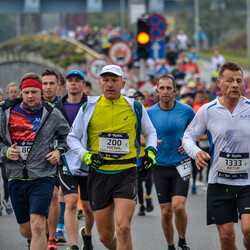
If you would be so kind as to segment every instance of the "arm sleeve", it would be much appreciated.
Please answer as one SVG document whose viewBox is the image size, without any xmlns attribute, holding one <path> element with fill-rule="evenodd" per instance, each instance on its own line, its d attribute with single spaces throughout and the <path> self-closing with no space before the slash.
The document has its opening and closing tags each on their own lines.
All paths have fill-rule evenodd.
<svg viewBox="0 0 250 250">
<path fill-rule="evenodd" d="M 142 111 L 141 128 L 141 133 L 145 138 L 145 148 L 152 147 L 156 150 L 157 146 L 157 134 L 155 129 L 149 117 L 145 108 L 143 107 L 142 106 Z"/>
<path fill-rule="evenodd" d="M 186 152 L 191 158 L 195 159 L 196 154 L 201 150 L 196 144 L 196 140 L 200 138 L 206 131 L 206 111 L 207 111 L 205 106 L 202 106 L 197 113 L 194 118 L 185 131 L 184 134 L 182 141 L 182 144 Z"/>
<path fill-rule="evenodd" d="M 86 131 L 84 131 L 84 127 L 86 130 L 86 126 L 84 126 L 84 114 L 82 109 L 81 107 L 73 123 L 67 138 L 67 143 L 69 147 L 75 154 L 80 161 L 80 159 L 82 160 L 84 155 L 87 151 L 87 145 L 85 142 L 88 140 L 85 138 L 87 135 Z"/>
</svg>

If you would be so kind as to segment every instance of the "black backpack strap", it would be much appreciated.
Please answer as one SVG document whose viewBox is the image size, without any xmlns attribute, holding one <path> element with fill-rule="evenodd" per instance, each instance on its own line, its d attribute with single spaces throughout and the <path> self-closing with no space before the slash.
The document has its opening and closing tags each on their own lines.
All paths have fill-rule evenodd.
<svg viewBox="0 0 250 250">
<path fill-rule="evenodd" d="M 0 102 L 0 109 L 1 107 L 3 111 L 7 110 L 7 109 L 16 105 L 22 102 L 23 99 L 21 98 L 16 98 L 14 99 Z"/>
</svg>

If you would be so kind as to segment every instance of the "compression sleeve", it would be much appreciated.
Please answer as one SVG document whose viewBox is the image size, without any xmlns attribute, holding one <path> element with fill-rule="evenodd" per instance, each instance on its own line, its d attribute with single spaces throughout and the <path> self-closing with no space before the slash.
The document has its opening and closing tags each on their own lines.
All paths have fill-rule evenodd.
<svg viewBox="0 0 250 250">
<path fill-rule="evenodd" d="M 87 151 L 86 146 L 85 139 L 81 139 L 85 136 L 86 136 L 86 126 L 84 126 L 83 121 L 83 112 L 81 107 L 73 123 L 67 138 L 67 143 L 71 150 L 73 150 L 73 151 L 77 157 L 77 158 L 82 160 L 84 155 Z"/>
</svg>

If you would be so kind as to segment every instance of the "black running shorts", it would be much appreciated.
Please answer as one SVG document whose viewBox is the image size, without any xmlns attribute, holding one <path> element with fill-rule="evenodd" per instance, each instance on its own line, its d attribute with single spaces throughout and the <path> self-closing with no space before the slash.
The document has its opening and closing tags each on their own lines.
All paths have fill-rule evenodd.
<svg viewBox="0 0 250 250">
<path fill-rule="evenodd" d="M 136 166 L 132 168 L 128 169 L 116 174 L 103 174 L 92 170 L 89 172 L 88 181 L 89 192 L 90 204 L 92 210 L 94 211 L 103 209 L 107 207 L 113 203 L 114 198 L 120 198 L 134 200 L 136 201 L 137 189 L 137 173 Z"/>
<path fill-rule="evenodd" d="M 59 177 L 62 190 L 64 196 L 65 195 L 74 193 L 78 193 L 78 185 L 80 188 L 80 199 L 83 201 L 88 201 L 89 199 L 88 192 L 88 188 L 87 184 L 88 176 L 72 176 L 63 174 L 62 168 L 59 168 Z"/>
<path fill-rule="evenodd" d="M 207 195 L 207 225 L 214 224 L 220 225 L 231 222 L 237 223 L 238 219 L 238 211 L 239 215 L 244 214 L 250 214 L 250 186 L 236 186 L 220 184 L 216 183 L 217 184 L 208 184 Z"/>
<path fill-rule="evenodd" d="M 60 185 L 60 180 L 58 174 L 55 174 L 54 177 L 55 182 L 55 186 L 59 189 Z"/>
<path fill-rule="evenodd" d="M 187 197 L 188 193 L 189 185 L 189 180 L 185 181 L 181 178 L 175 166 L 162 166 L 156 165 L 153 169 L 153 173 L 154 181 L 157 193 L 159 203 L 167 203 L 172 201 L 172 197 L 175 196 L 182 196 Z"/>
</svg>

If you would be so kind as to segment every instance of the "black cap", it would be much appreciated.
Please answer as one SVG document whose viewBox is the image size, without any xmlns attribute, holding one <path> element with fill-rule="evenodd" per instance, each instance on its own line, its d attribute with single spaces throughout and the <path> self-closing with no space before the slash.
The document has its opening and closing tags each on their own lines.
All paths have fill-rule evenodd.
<svg viewBox="0 0 250 250">
<path fill-rule="evenodd" d="M 145 97 L 142 92 L 138 91 L 136 91 L 133 96 L 133 98 L 142 97 L 144 100 L 145 98 Z"/>
</svg>

